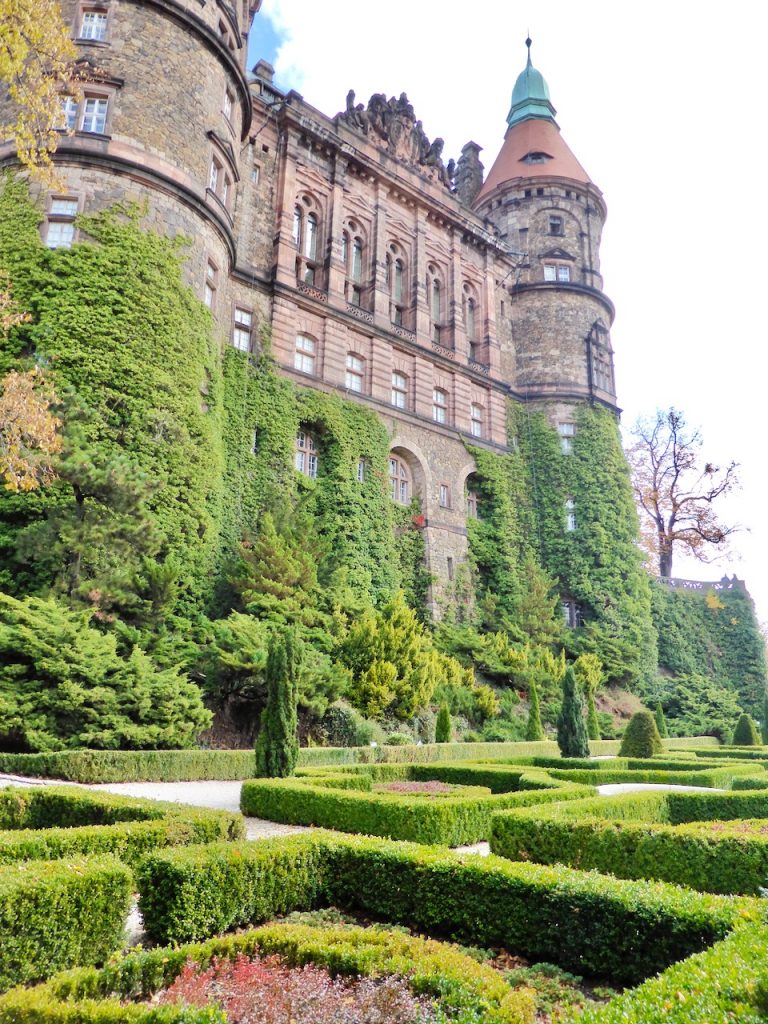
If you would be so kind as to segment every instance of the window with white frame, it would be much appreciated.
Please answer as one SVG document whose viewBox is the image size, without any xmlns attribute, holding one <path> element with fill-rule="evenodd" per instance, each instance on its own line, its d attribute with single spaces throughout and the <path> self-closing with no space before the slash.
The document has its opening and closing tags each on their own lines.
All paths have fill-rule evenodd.
<svg viewBox="0 0 768 1024">
<path fill-rule="evenodd" d="M 75 225 L 74 220 L 78 210 L 78 199 L 70 197 L 53 197 L 50 202 L 46 220 L 45 244 L 50 248 L 70 248 L 75 239 Z"/>
<path fill-rule="evenodd" d="M 544 264 L 544 277 L 545 281 L 562 283 L 569 282 L 571 278 L 570 273 L 570 266 L 566 265 Z"/>
<path fill-rule="evenodd" d="M 558 424 L 558 431 L 560 439 L 561 450 L 563 454 L 571 454 L 573 450 L 573 442 L 576 432 L 576 425 L 571 422 L 562 422 Z"/>
<path fill-rule="evenodd" d="M 316 442 L 314 436 L 302 427 L 298 431 L 296 436 L 294 464 L 296 471 L 312 479 L 317 478 L 318 468 L 318 455 Z"/>
<path fill-rule="evenodd" d="M 407 376 L 397 371 L 393 371 L 392 375 L 391 398 L 391 404 L 397 408 L 402 409 L 406 409 L 408 405 L 408 380 Z"/>
<path fill-rule="evenodd" d="M 296 346 L 294 360 L 294 368 L 304 373 L 314 375 L 315 373 L 317 348 L 316 341 L 308 336 L 301 334 L 296 337 Z"/>
<path fill-rule="evenodd" d="M 208 188 L 222 203 L 228 209 L 232 195 L 232 178 L 225 167 L 223 162 L 214 154 L 211 159 L 211 163 L 209 169 Z"/>
<path fill-rule="evenodd" d="M 575 503 L 574 498 L 570 497 L 565 501 L 566 525 L 566 530 L 570 532 L 575 530 L 577 525 Z"/>
<path fill-rule="evenodd" d="M 292 221 L 292 241 L 297 248 L 300 248 L 302 235 L 303 221 L 303 215 L 300 206 L 295 206 Z"/>
<path fill-rule="evenodd" d="M 348 353 L 346 360 L 345 385 L 347 389 L 358 393 L 362 393 L 364 389 L 364 385 L 365 363 L 363 358 L 354 353 Z"/>
<path fill-rule="evenodd" d="M 106 130 L 109 101 L 107 97 L 84 94 L 80 127 L 82 131 L 86 132 L 104 134 Z"/>
<path fill-rule="evenodd" d="M 564 232 L 564 218 L 559 215 L 549 215 L 549 235 L 563 236 Z"/>
<path fill-rule="evenodd" d="M 365 481 L 368 470 L 368 460 L 362 456 L 358 461 L 356 475 L 357 481 L 361 483 Z"/>
<path fill-rule="evenodd" d="M 466 493 L 466 513 L 468 518 L 478 519 L 478 495 L 476 491 L 472 490 L 468 490 Z"/>
<path fill-rule="evenodd" d="M 434 388 L 432 402 L 432 417 L 435 422 L 442 423 L 447 423 L 448 407 L 448 394 L 444 389 L 438 388 Z"/>
<path fill-rule="evenodd" d="M 402 505 L 408 505 L 411 497 L 411 492 L 410 475 L 406 463 L 401 459 L 395 456 L 390 456 L 389 463 L 390 496 L 393 501 Z"/>
<path fill-rule="evenodd" d="M 484 407 L 478 403 L 471 403 L 470 411 L 471 417 L 471 432 L 474 437 L 484 437 Z"/>
<path fill-rule="evenodd" d="M 61 98 L 61 122 L 59 126 L 62 130 L 74 131 L 77 129 L 79 108 L 78 103 L 72 95 L 63 95 Z"/>
<path fill-rule="evenodd" d="M 235 306 L 234 313 L 232 342 L 234 347 L 240 350 L 246 352 L 250 351 L 252 334 L 252 311 L 243 307 Z"/>
<path fill-rule="evenodd" d="M 206 275 L 204 290 L 204 304 L 211 310 L 215 309 L 216 295 L 218 284 L 218 268 L 211 260 L 207 260 Z"/>
<path fill-rule="evenodd" d="M 439 484 L 439 505 L 443 508 L 450 508 L 450 487 L 446 484 Z"/>
<path fill-rule="evenodd" d="M 233 94 L 229 88 L 226 88 L 224 93 L 222 111 L 227 121 L 231 122 L 232 118 L 233 106 L 234 99 Z"/>
<path fill-rule="evenodd" d="M 217 193 L 218 191 L 220 178 L 223 178 L 223 168 L 219 160 L 214 156 L 211 161 L 209 172 L 208 187 L 212 192 Z"/>
<path fill-rule="evenodd" d="M 105 9 L 85 7 L 81 11 L 78 35 L 79 40 L 85 40 L 101 42 L 106 41 L 108 13 Z"/>
</svg>

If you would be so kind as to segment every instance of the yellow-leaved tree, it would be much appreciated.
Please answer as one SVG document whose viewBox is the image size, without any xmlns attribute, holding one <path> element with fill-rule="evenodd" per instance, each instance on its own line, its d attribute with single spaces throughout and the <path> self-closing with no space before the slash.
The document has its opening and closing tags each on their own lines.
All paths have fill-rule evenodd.
<svg viewBox="0 0 768 1024">
<path fill-rule="evenodd" d="M 76 49 L 70 37 L 57 0 L 0 0 L 0 85 L 12 101 L 5 119 L 0 121 L 0 139 L 14 139 L 20 161 L 30 172 L 48 182 L 54 181 L 51 157 L 57 145 L 61 123 L 62 95 L 79 95 L 78 73 L 75 63 Z"/>
</svg>

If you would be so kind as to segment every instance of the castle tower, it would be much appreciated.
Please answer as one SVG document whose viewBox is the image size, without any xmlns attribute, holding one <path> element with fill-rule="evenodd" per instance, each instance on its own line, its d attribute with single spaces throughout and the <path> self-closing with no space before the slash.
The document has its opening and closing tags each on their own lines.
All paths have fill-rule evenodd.
<svg viewBox="0 0 768 1024">
<path fill-rule="evenodd" d="M 560 134 L 546 81 L 532 65 L 528 38 L 528 61 L 514 86 L 506 136 L 500 152 L 475 201 L 474 210 L 495 224 L 508 250 L 515 254 L 518 266 L 510 287 L 511 342 L 502 353 L 502 373 L 522 399 L 545 401 L 561 405 L 588 399 L 616 408 L 612 355 L 609 332 L 614 313 L 612 303 L 603 293 L 598 249 L 607 209 L 602 196 Z"/>
<path fill-rule="evenodd" d="M 68 246 L 77 240 L 76 212 L 94 212 L 120 201 L 147 202 L 147 223 L 166 235 L 184 235 L 193 241 L 188 253 L 187 271 L 190 284 L 207 300 L 215 313 L 236 258 L 235 221 L 240 165 L 252 118 L 252 99 L 245 73 L 247 34 L 261 0 L 206 4 L 193 0 L 62 0 L 62 14 L 76 44 L 83 85 L 81 98 L 62 95 L 61 136 L 54 159 L 60 188 L 45 197 L 46 220 L 40 231 L 49 246 Z M 12 143 L 0 144 L 0 164 L 13 165 L 16 161 Z"/>
</svg>

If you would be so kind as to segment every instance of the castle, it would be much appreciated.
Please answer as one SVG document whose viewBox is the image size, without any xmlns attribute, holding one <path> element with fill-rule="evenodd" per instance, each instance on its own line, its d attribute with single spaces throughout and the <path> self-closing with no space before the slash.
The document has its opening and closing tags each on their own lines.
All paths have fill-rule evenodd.
<svg viewBox="0 0 768 1024">
<path fill-rule="evenodd" d="M 86 78 L 82 98 L 62 97 L 62 133 L 54 160 L 64 190 L 47 196 L 43 238 L 50 247 L 69 246 L 78 237 L 74 217 L 125 199 L 148 202 L 148 223 L 160 231 L 192 238 L 187 267 L 188 281 L 211 310 L 221 342 L 255 353 L 268 326 L 274 358 L 283 373 L 301 385 L 341 394 L 374 410 L 390 431 L 389 485 L 392 501 L 405 505 L 420 498 L 428 568 L 437 581 L 449 581 L 467 557 L 467 517 L 478 514 L 470 446 L 500 452 L 510 450 L 505 411 L 509 400 L 545 410 L 566 456 L 572 449 L 577 409 L 586 402 L 617 411 L 609 335 L 614 309 L 602 290 L 598 249 L 606 210 L 602 195 L 562 138 L 544 79 L 529 60 L 515 84 L 502 148 L 485 178 L 476 142 L 466 143 L 457 162 L 444 160 L 442 139 L 428 140 L 407 97 L 374 96 L 364 105 L 348 93 L 345 109 L 332 118 L 316 110 L 296 92 L 280 93 L 264 60 L 246 72 L 247 37 L 260 0 L 63 0 Z M 322 465 L 323 450 L 309 425 L 296 436 L 295 469 L 313 477 Z M 580 511 L 569 498 L 563 510 L 563 529 L 573 529 Z M 579 609 L 564 606 L 573 626 Z"/>
</svg>

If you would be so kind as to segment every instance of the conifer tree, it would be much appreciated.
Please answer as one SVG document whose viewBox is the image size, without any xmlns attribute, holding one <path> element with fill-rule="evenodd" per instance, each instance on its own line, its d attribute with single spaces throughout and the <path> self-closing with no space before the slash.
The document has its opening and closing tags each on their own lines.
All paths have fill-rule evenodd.
<svg viewBox="0 0 768 1024">
<path fill-rule="evenodd" d="M 619 757 L 642 758 L 649 758 L 664 752 L 654 716 L 649 710 L 640 710 L 633 715 L 624 733 L 619 752 Z"/>
<path fill-rule="evenodd" d="M 668 731 L 661 701 L 657 703 L 654 715 L 659 734 L 662 739 L 668 737 Z"/>
<path fill-rule="evenodd" d="M 302 656 L 301 643 L 295 631 L 290 630 L 281 635 L 277 634 L 270 638 L 265 674 L 267 689 L 267 703 L 262 713 L 260 730 L 256 741 L 256 775 L 260 777 L 287 777 L 293 773 L 298 759 L 297 714 L 298 681 L 301 669 Z"/>
<path fill-rule="evenodd" d="M 451 741 L 452 735 L 452 726 L 450 712 L 448 705 L 444 703 L 440 706 L 436 722 L 435 742 L 440 743 L 447 743 Z"/>
<path fill-rule="evenodd" d="M 587 727 L 589 740 L 600 740 L 600 728 L 595 699 L 596 692 L 603 679 L 602 665 L 598 657 L 592 653 L 584 653 L 579 656 L 574 663 L 574 670 L 578 681 L 581 685 L 586 696 L 587 704 Z"/>
<path fill-rule="evenodd" d="M 538 690 L 535 679 L 531 677 L 529 684 L 529 710 L 525 738 L 528 741 L 532 742 L 544 740 L 545 736 L 540 715 L 540 708 Z"/>
<path fill-rule="evenodd" d="M 589 757 L 589 748 L 584 703 L 573 667 L 569 665 L 563 678 L 563 701 L 557 724 L 557 741 L 562 757 Z"/>
<path fill-rule="evenodd" d="M 761 728 L 761 737 L 764 745 L 768 745 L 768 690 L 765 691 L 763 701 L 763 710 Z"/>
<path fill-rule="evenodd" d="M 760 746 L 760 737 L 758 733 L 754 722 L 748 714 L 743 713 L 740 717 L 735 728 L 732 739 L 732 745 L 737 746 Z"/>
</svg>

